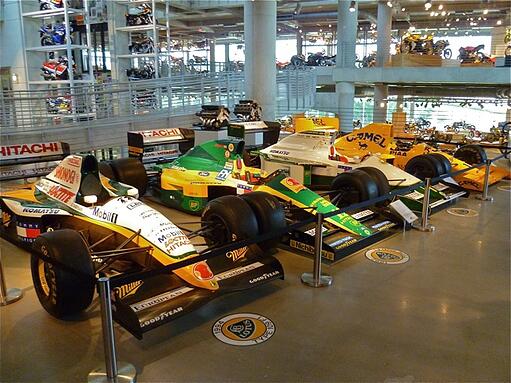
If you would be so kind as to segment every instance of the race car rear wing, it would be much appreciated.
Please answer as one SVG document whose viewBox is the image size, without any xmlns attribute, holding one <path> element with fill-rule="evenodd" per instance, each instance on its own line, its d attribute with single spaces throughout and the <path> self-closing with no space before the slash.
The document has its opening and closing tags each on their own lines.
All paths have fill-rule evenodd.
<svg viewBox="0 0 511 383">
<path fill-rule="evenodd" d="M 171 129 L 159 129 L 139 131 L 132 131 L 128 132 L 128 145 L 129 157 L 140 159 L 144 164 L 164 162 L 174 159 L 185 153 L 193 146 L 194 140 L 194 131 L 190 129 L 180 128 L 173 128 Z"/>
<path fill-rule="evenodd" d="M 253 146 L 261 146 L 266 147 L 275 144 L 278 140 L 280 133 L 281 123 L 274 121 L 254 121 L 252 122 L 238 121 L 236 122 L 231 122 L 228 127 L 228 136 L 231 137 L 245 140 L 248 147 Z M 257 137 L 253 140 L 248 139 L 247 134 L 260 134 L 261 138 Z"/>
<path fill-rule="evenodd" d="M 47 142 L 43 143 L 30 143 L 26 144 L 0 145 L 0 180 L 2 181 L 35 177 L 39 177 L 50 173 L 55 167 L 58 161 L 63 159 L 70 154 L 70 148 L 67 143 L 59 142 Z"/>
</svg>

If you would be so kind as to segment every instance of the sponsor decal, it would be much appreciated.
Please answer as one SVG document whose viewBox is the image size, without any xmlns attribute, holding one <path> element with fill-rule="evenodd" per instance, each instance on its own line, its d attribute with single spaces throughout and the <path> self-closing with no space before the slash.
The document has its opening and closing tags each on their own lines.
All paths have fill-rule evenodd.
<svg viewBox="0 0 511 383">
<path fill-rule="evenodd" d="M 50 143 L 37 143 L 27 144 L 0 146 L 0 154 L 2 159 L 10 158 L 11 159 L 31 157 L 45 156 L 54 155 L 63 153 L 59 142 L 52 142 Z"/>
<path fill-rule="evenodd" d="M 372 229 L 375 229 L 379 231 L 382 231 L 394 226 L 396 224 L 390 221 L 386 220 L 371 226 Z"/>
<path fill-rule="evenodd" d="M 71 199 L 75 197 L 75 194 L 70 190 L 64 187 L 57 185 L 55 185 L 50 187 L 48 191 L 48 195 L 64 203 L 68 203 Z"/>
<path fill-rule="evenodd" d="M 189 200 L 188 206 L 189 204 L 189 209 L 193 211 L 196 211 L 200 209 L 200 203 L 198 201 L 194 200 Z"/>
<path fill-rule="evenodd" d="M 53 215 L 61 213 L 67 213 L 67 212 L 54 208 L 47 208 L 29 207 L 25 207 L 22 209 L 22 213 L 29 213 L 24 215 L 26 215 L 41 216 L 39 215 L 49 214 Z"/>
<path fill-rule="evenodd" d="M 342 245 L 343 244 L 347 242 L 353 243 L 352 240 L 355 239 L 351 236 L 347 236 L 342 238 L 330 244 L 331 248 L 332 247 L 338 248 L 336 246 Z M 356 238 L 355 241 L 356 243 Z"/>
<path fill-rule="evenodd" d="M 118 214 L 116 213 L 105 211 L 98 207 L 95 207 L 92 212 L 92 214 L 100 219 L 114 223 L 116 223 L 118 218 Z"/>
<path fill-rule="evenodd" d="M 227 177 L 231 174 L 232 170 L 232 166 L 231 168 L 224 167 L 217 175 L 215 178 L 217 180 L 221 181 L 225 181 Z"/>
<path fill-rule="evenodd" d="M 464 208 L 449 208 L 448 210 L 447 208 L 447 213 L 455 216 L 462 217 L 473 217 L 478 216 L 478 212 L 472 209 Z"/>
<path fill-rule="evenodd" d="M 40 235 L 40 230 L 39 226 L 35 223 L 31 223 L 17 222 L 16 230 L 17 234 L 23 241 L 27 241 L 30 242 L 34 240 Z"/>
<path fill-rule="evenodd" d="M 417 191 L 414 191 L 410 193 L 404 196 L 406 197 L 415 200 L 419 200 L 423 199 L 424 196 L 425 195 Z"/>
<path fill-rule="evenodd" d="M 310 229 L 304 232 L 304 233 L 314 237 L 316 233 L 316 228 L 311 228 L 313 229 Z M 325 226 L 322 226 L 322 231 L 323 233 L 328 230 Z"/>
<path fill-rule="evenodd" d="M 227 148 L 229 152 L 233 152 L 235 148 L 235 147 L 233 143 L 229 143 Z"/>
<path fill-rule="evenodd" d="M 351 166 L 341 165 L 336 166 L 339 168 L 337 169 L 340 169 L 344 171 L 349 171 L 353 169 L 353 167 Z"/>
<path fill-rule="evenodd" d="M 122 298 L 135 294 L 138 289 L 142 286 L 143 282 L 143 281 L 139 280 L 139 281 L 132 282 L 118 287 L 115 287 L 114 290 L 117 294 L 118 298 L 122 299 Z"/>
<path fill-rule="evenodd" d="M 167 239 L 165 243 L 165 246 L 168 252 L 171 253 L 175 251 L 177 249 L 183 246 L 189 245 L 191 243 L 190 242 L 187 236 L 182 234 L 175 234 L 171 233 L 167 235 Z M 160 240 L 161 236 L 159 239 Z"/>
<path fill-rule="evenodd" d="M 270 153 L 275 154 L 287 156 L 291 153 L 288 151 L 275 149 L 271 149 L 270 152 Z"/>
<path fill-rule="evenodd" d="M 76 156 L 68 156 L 66 160 L 66 164 L 67 163 L 72 166 L 77 167 L 79 168 L 81 165 L 81 158 Z"/>
<path fill-rule="evenodd" d="M 237 184 L 236 188 L 248 191 L 252 191 L 253 187 L 254 186 L 243 184 Z"/>
<path fill-rule="evenodd" d="M 382 264 L 401 264 L 409 261 L 409 255 L 401 251 L 395 249 L 383 248 L 376 248 L 368 250 L 365 254 L 367 258 L 374 262 Z"/>
<path fill-rule="evenodd" d="M 357 213 L 351 215 L 354 219 L 359 220 L 366 217 L 370 216 L 374 214 L 374 212 L 368 209 L 361 211 Z"/>
<path fill-rule="evenodd" d="M 265 273 L 260 276 L 249 280 L 249 283 L 252 284 L 262 281 L 265 281 L 269 279 L 279 275 L 280 273 L 280 271 L 276 270 L 274 271 L 269 273 Z"/>
<path fill-rule="evenodd" d="M 183 306 L 182 308 L 181 306 L 176 308 L 158 315 L 158 316 L 155 317 L 145 321 L 144 322 L 140 324 L 141 328 L 145 327 L 149 325 L 153 324 L 170 317 L 178 313 L 183 312 Z"/>
<path fill-rule="evenodd" d="M 198 174 L 199 176 L 206 177 L 210 175 L 210 173 L 206 171 L 200 171 Z"/>
<path fill-rule="evenodd" d="M 248 248 L 249 247 L 245 246 L 244 247 L 230 251 L 229 250 L 226 254 L 226 257 L 230 259 L 234 262 L 235 262 L 240 259 L 245 258 Z"/>
<path fill-rule="evenodd" d="M 182 138 L 182 136 L 179 130 L 180 129 L 158 129 L 154 130 L 150 130 L 140 131 L 134 132 L 141 135 L 146 138 L 171 138 L 178 139 Z"/>
<path fill-rule="evenodd" d="M 241 313 L 237 314 L 232 314 L 222 318 L 215 322 L 212 328 L 213 335 L 219 340 L 226 344 L 238 346 L 250 346 L 259 344 L 264 342 L 271 338 L 275 332 L 275 324 L 269 319 L 259 314 L 247 313 Z"/>
<path fill-rule="evenodd" d="M 304 185 L 300 184 L 298 181 L 293 178 L 289 177 L 285 177 L 281 182 L 281 184 L 285 186 L 289 189 L 295 193 L 298 193 L 303 190 L 306 189 Z"/>
<path fill-rule="evenodd" d="M 478 183 L 474 181 L 470 180 L 462 180 L 458 182 L 460 186 L 464 187 L 465 186 L 471 186 L 475 188 L 479 188 L 480 187 Z"/>
<path fill-rule="evenodd" d="M 132 210 L 138 207 L 139 206 L 143 205 L 143 202 L 137 200 L 132 202 L 127 205 L 126 204 L 126 208 L 129 210 Z"/>
<path fill-rule="evenodd" d="M 4 211 L 2 211 L 1 215 L 2 223 L 4 226 L 8 226 L 11 220 L 11 215 L 8 213 Z"/>
<path fill-rule="evenodd" d="M 177 289 L 169 291 L 153 297 L 135 303 L 130 305 L 130 307 L 134 312 L 138 312 L 152 307 L 157 305 L 171 300 L 188 292 L 194 289 L 190 287 L 182 287 Z"/>
<path fill-rule="evenodd" d="M 511 185 L 502 185 L 497 187 L 498 190 L 503 191 L 511 192 Z"/>
<path fill-rule="evenodd" d="M 386 148 L 386 143 L 385 145 L 386 140 L 384 137 L 379 134 L 372 133 L 366 132 L 359 132 L 361 133 L 351 134 L 346 136 L 346 140 L 349 142 L 358 141 L 362 143 L 362 145 L 361 146 L 359 142 L 360 149 L 364 149 L 367 148 L 367 144 L 364 143 L 367 141 L 372 142 L 378 145 L 382 148 Z M 365 148 L 364 147 L 365 144 Z"/>
<path fill-rule="evenodd" d="M 78 177 L 77 176 L 77 171 L 64 166 L 58 166 L 53 173 L 54 177 L 62 181 L 67 184 L 74 184 L 76 181 Z"/>
<path fill-rule="evenodd" d="M 293 239 L 291 239 L 289 243 L 291 247 L 302 251 L 310 254 L 314 254 L 315 252 L 314 246 L 309 245 L 302 242 L 297 241 Z M 321 254 L 323 259 L 324 258 L 333 261 L 334 259 L 334 253 L 329 251 L 324 250 L 323 249 Z"/>
<path fill-rule="evenodd" d="M 206 262 L 200 262 L 193 265 L 193 273 L 196 278 L 200 280 L 211 280 L 214 276 L 211 270 L 207 264 Z"/>
<path fill-rule="evenodd" d="M 390 152 L 390 154 L 393 155 L 401 157 L 405 157 L 407 156 L 407 152 L 402 150 L 392 149 L 391 147 Z"/>
<path fill-rule="evenodd" d="M 256 269 L 265 265 L 259 262 L 255 262 L 255 263 L 240 267 L 230 270 L 224 272 L 216 275 L 217 280 L 223 280 L 228 279 Z"/>
</svg>

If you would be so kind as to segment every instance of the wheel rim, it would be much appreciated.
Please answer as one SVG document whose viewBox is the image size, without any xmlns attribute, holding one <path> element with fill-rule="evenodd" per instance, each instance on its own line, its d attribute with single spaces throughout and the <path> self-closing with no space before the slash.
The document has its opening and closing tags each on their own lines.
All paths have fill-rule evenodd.
<svg viewBox="0 0 511 383">
<path fill-rule="evenodd" d="M 209 215 L 208 220 L 207 229 L 209 230 L 208 234 L 204 235 L 204 238 L 207 239 L 212 246 L 216 246 L 228 243 L 237 239 L 232 237 L 235 236 L 229 229 L 227 224 L 223 218 L 217 215 Z"/>
<path fill-rule="evenodd" d="M 353 186 L 347 185 L 339 188 L 339 193 L 336 197 L 335 205 L 338 207 L 342 207 L 351 205 L 360 201 L 360 194 L 358 190 Z"/>
</svg>

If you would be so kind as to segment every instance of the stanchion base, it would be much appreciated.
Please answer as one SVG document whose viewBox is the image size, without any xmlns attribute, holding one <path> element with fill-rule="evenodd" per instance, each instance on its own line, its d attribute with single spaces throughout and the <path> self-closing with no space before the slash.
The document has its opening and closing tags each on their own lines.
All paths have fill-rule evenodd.
<svg viewBox="0 0 511 383">
<path fill-rule="evenodd" d="M 313 273 L 303 273 L 301 277 L 301 279 L 302 283 L 308 286 L 313 287 L 326 287 L 331 285 L 333 281 L 333 277 L 329 275 L 326 274 L 322 274 L 319 279 L 320 280 L 315 281 L 314 278 Z"/>
<path fill-rule="evenodd" d="M 431 232 L 435 230 L 435 228 L 433 225 L 427 224 L 426 226 L 422 226 L 422 224 L 418 222 L 414 222 L 410 225 L 415 229 L 424 232 Z"/>
<path fill-rule="evenodd" d="M 112 379 L 108 378 L 106 371 L 105 366 L 103 365 L 95 369 L 89 373 L 88 378 L 88 383 L 135 383 L 137 374 L 135 367 L 132 364 L 118 361 L 117 363 L 118 371 L 118 375 Z"/>
<path fill-rule="evenodd" d="M 490 196 L 485 197 L 482 195 L 478 195 L 477 194 L 476 199 L 483 201 L 493 202 L 494 198 Z"/>
<path fill-rule="evenodd" d="M 0 305 L 3 306 L 13 303 L 19 300 L 23 297 L 23 292 L 21 289 L 17 288 L 10 288 L 7 290 L 7 294 L 4 300 L 0 300 Z"/>
</svg>

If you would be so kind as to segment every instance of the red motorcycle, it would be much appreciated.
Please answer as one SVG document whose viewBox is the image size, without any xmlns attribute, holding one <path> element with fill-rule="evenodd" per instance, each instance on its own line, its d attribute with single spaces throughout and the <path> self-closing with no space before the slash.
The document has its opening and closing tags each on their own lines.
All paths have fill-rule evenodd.
<svg viewBox="0 0 511 383">
<path fill-rule="evenodd" d="M 69 80 L 68 61 L 66 56 L 61 56 L 57 59 L 50 59 L 44 62 L 43 63 L 41 69 L 43 78 L 48 81 L 63 80 Z M 76 65 L 73 63 L 73 72 L 76 68 Z"/>
<path fill-rule="evenodd" d="M 473 48 L 472 46 L 462 47 L 459 50 L 459 54 L 458 59 L 463 63 L 494 63 L 494 59 L 482 52 L 484 48 L 484 44 L 481 44 Z"/>
</svg>

